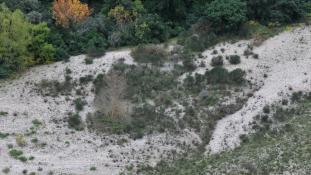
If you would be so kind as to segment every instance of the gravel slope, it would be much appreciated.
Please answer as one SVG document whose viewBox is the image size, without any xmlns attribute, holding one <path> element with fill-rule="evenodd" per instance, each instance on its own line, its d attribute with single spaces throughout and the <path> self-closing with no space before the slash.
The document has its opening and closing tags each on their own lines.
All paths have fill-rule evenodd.
<svg viewBox="0 0 311 175">
<path fill-rule="evenodd" d="M 266 41 L 259 47 L 254 49 L 255 53 L 259 54 L 259 60 L 250 64 L 246 64 L 246 70 L 251 70 L 253 71 L 248 73 L 248 79 L 252 80 L 259 88 L 254 94 L 254 96 L 248 100 L 247 104 L 239 111 L 232 115 L 226 117 L 219 121 L 213 134 L 212 139 L 207 147 L 208 150 L 212 153 L 217 153 L 224 150 L 234 148 L 240 144 L 240 135 L 251 132 L 250 124 L 256 115 L 262 112 L 264 106 L 277 102 L 285 98 L 288 98 L 291 93 L 297 91 L 311 91 L 311 36 L 310 27 L 304 27 L 295 29 L 289 32 L 285 32 Z M 265 73 L 268 78 L 263 78 Z"/>
<path fill-rule="evenodd" d="M 132 140 L 125 136 L 98 136 L 87 131 L 73 132 L 67 127 L 63 121 L 68 112 L 74 111 L 74 107 L 72 102 L 75 98 L 74 94 L 68 97 L 62 96 L 54 98 L 41 96 L 35 90 L 35 84 L 44 79 L 63 81 L 66 67 L 71 68 L 73 80 L 89 74 L 95 75 L 102 72 L 107 72 L 113 63 L 123 58 L 127 64 L 135 64 L 127 50 L 108 52 L 104 57 L 94 60 L 94 64 L 86 65 L 84 61 L 85 56 L 72 57 L 69 63 L 56 63 L 33 68 L 26 72 L 18 79 L 0 83 L 0 111 L 8 112 L 8 116 L 0 116 L 0 133 L 11 133 L 6 139 L 0 139 L 0 170 L 9 166 L 12 174 L 20 174 L 25 168 L 29 172 L 41 170 L 38 174 L 46 174 L 51 171 L 55 174 L 96 175 L 110 175 L 117 174 L 129 165 L 136 165 L 140 163 L 148 163 L 153 165 L 164 157 L 170 155 L 171 151 L 180 150 L 179 146 L 184 142 L 189 145 L 195 142 L 200 142 L 200 138 L 192 132 L 187 130 L 178 136 L 172 136 L 165 134 L 153 135 L 137 140 Z M 249 124 L 255 115 L 261 112 L 264 105 L 276 102 L 287 96 L 293 91 L 303 90 L 307 91 L 311 90 L 311 41 L 310 28 L 300 28 L 290 32 L 286 32 L 268 40 L 262 46 L 255 48 L 254 52 L 259 54 L 259 59 L 247 58 L 242 56 L 250 41 L 242 41 L 232 44 L 226 43 L 215 46 L 218 51 L 222 48 L 227 49 L 223 56 L 235 54 L 241 55 L 242 63 L 238 65 L 230 65 L 227 61 L 225 67 L 230 70 L 241 68 L 247 72 L 247 78 L 254 86 L 253 88 L 257 90 L 254 95 L 240 111 L 219 121 L 213 134 L 213 138 L 206 148 L 213 153 L 236 147 L 239 143 L 239 136 L 250 132 Z M 37 119 L 43 123 L 33 136 L 26 136 L 27 145 L 21 148 L 16 145 L 15 139 L 17 134 L 26 134 L 33 125 L 32 120 Z M 13 144 L 14 148 L 23 150 L 25 157 L 34 156 L 35 160 L 24 163 L 9 156 L 7 144 Z M 205 62 L 207 67 L 198 69 L 193 73 L 203 73 L 212 67 L 209 65 L 214 48 L 203 52 L 203 58 L 198 59 L 197 63 Z M 85 88 L 87 93 L 86 100 L 88 104 L 80 114 L 84 118 L 88 112 L 93 112 L 93 102 L 94 96 L 91 92 L 91 85 Z M 124 144 L 117 144 L 122 137 L 128 142 Z M 30 142 L 34 138 L 38 138 L 39 145 Z M 97 171 L 89 171 L 92 166 L 96 167 Z M 38 146 L 42 143 L 47 143 L 44 147 Z M 268 78 L 263 78 L 266 73 Z M 288 87 L 293 88 L 291 92 Z"/>
</svg>

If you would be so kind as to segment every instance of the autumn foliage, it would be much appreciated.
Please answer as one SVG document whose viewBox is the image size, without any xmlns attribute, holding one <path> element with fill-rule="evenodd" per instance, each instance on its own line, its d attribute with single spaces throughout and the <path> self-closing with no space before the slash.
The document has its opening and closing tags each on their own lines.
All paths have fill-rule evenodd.
<svg viewBox="0 0 311 175">
<path fill-rule="evenodd" d="M 56 21 L 57 24 L 67 28 L 71 25 L 69 24 L 80 22 L 86 19 L 91 13 L 91 11 L 87 4 L 82 3 L 78 0 L 55 0 L 53 4 L 53 16 Z"/>
</svg>

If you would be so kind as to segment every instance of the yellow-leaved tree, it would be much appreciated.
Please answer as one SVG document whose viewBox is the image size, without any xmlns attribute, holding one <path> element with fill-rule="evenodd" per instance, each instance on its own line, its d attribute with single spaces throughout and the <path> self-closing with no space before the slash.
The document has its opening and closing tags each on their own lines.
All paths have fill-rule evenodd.
<svg viewBox="0 0 311 175">
<path fill-rule="evenodd" d="M 66 28 L 68 28 L 71 24 L 76 23 L 83 21 L 89 17 L 91 13 L 91 9 L 88 6 L 88 5 L 81 2 L 79 1 L 81 0 L 55 0 L 53 4 L 53 16 L 56 21 L 56 23 Z"/>
</svg>

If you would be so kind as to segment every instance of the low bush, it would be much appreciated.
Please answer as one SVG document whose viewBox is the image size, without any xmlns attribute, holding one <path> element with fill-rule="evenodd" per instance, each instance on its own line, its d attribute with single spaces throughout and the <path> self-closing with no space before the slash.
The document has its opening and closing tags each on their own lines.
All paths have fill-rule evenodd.
<svg viewBox="0 0 311 175">
<path fill-rule="evenodd" d="M 93 81 L 94 78 L 93 75 L 85 75 L 87 76 L 80 77 L 79 80 L 80 84 L 86 84 Z"/>
<path fill-rule="evenodd" d="M 68 121 L 69 128 L 71 128 L 79 131 L 82 130 L 83 130 L 84 126 L 80 116 L 80 115 L 76 113 L 74 114 L 69 114 Z"/>
<path fill-rule="evenodd" d="M 85 101 L 80 98 L 79 98 L 75 100 L 74 99 L 74 103 L 76 111 L 78 111 L 78 112 L 83 110 L 84 106 L 86 105 L 86 101 Z"/>
<path fill-rule="evenodd" d="M 70 94 L 73 88 L 73 81 L 72 83 L 71 78 L 69 75 L 65 75 L 65 81 L 61 82 L 54 80 L 43 80 L 38 84 L 37 85 L 38 90 L 42 95 L 55 97 L 59 95 L 66 95 Z"/>
<path fill-rule="evenodd" d="M 152 45 L 148 45 L 144 46 L 141 45 L 132 50 L 131 56 L 133 57 L 136 62 L 141 63 L 151 63 L 156 65 L 160 65 L 161 64 L 166 60 L 168 56 L 168 52 L 166 50 L 159 46 Z"/>
<path fill-rule="evenodd" d="M 224 63 L 223 58 L 220 54 L 219 56 L 213 57 L 211 61 L 211 65 L 215 67 L 218 66 L 222 66 Z"/>
<path fill-rule="evenodd" d="M 229 61 L 230 63 L 235 65 L 240 63 L 241 61 L 240 56 L 236 55 L 230 55 L 229 57 Z"/>
<path fill-rule="evenodd" d="M 0 132 L 0 139 L 3 139 L 9 136 L 9 134 L 8 133 L 4 133 Z"/>
<path fill-rule="evenodd" d="M 240 69 L 236 69 L 230 72 L 229 73 L 227 69 L 220 67 L 215 67 L 210 71 L 205 74 L 207 78 L 207 82 L 211 84 L 241 84 L 245 81 L 244 76 L 245 76 L 245 72 L 244 71 Z"/>
<path fill-rule="evenodd" d="M 184 44 L 186 49 L 188 49 L 192 51 L 199 52 L 204 50 L 205 48 L 205 47 L 201 40 L 199 35 L 195 35 L 195 34 L 185 39 L 185 44 Z"/>
<path fill-rule="evenodd" d="M 173 73 L 169 72 L 165 72 L 161 71 L 157 68 L 139 67 L 132 67 L 126 72 L 125 76 L 127 83 L 127 90 L 126 94 L 127 98 L 129 98 L 135 101 L 135 99 L 138 100 L 138 97 L 143 98 L 151 98 L 158 95 L 159 92 L 170 90 L 177 86 L 177 80 Z"/>
<path fill-rule="evenodd" d="M 19 159 L 17 158 L 21 156 L 22 154 L 23 156 L 23 151 L 14 149 L 13 149 L 9 151 L 10 156 L 16 159 Z"/>
<path fill-rule="evenodd" d="M 206 72 L 206 74 L 208 83 L 213 84 L 225 84 L 229 82 L 229 73 L 227 69 L 220 67 L 216 67 L 211 70 L 212 71 Z"/>
<path fill-rule="evenodd" d="M 238 84 L 242 84 L 244 81 L 245 83 L 245 81 L 244 77 L 246 73 L 241 69 L 237 68 L 239 69 L 236 69 L 230 72 L 229 77 L 230 75 L 230 81 L 233 83 Z"/>
<path fill-rule="evenodd" d="M 88 64 L 93 64 L 93 58 L 89 57 L 86 57 L 84 61 L 86 63 L 84 64 L 90 65 Z"/>
<path fill-rule="evenodd" d="M 147 134 L 150 134 L 154 132 L 163 132 L 166 130 L 172 130 L 175 126 L 172 118 L 165 116 L 162 112 L 157 111 L 155 107 L 146 104 L 139 107 L 134 107 L 132 115 L 128 116 L 128 118 L 113 118 L 102 113 L 89 114 L 87 117 L 87 124 L 89 129 L 100 133 L 102 132 L 116 134 L 121 134 L 128 133 L 132 138 L 137 139 L 142 137 Z"/>
<path fill-rule="evenodd" d="M 103 113 L 99 112 L 95 112 L 94 114 L 88 114 L 87 117 L 87 121 L 86 119 L 87 126 L 90 131 L 94 131 L 100 133 L 120 134 L 122 134 L 127 133 L 128 129 L 128 121 L 124 120 L 120 120 L 120 118 L 113 118 L 109 116 L 107 116 Z"/>
</svg>

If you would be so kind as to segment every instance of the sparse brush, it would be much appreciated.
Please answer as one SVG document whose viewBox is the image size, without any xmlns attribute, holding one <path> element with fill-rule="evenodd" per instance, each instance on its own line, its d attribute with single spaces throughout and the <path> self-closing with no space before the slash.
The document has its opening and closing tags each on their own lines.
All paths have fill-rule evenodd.
<svg viewBox="0 0 311 175">
<path fill-rule="evenodd" d="M 224 63 L 223 58 L 220 54 L 219 56 L 213 57 L 211 61 L 211 65 L 215 67 L 216 66 L 222 66 Z"/>
<path fill-rule="evenodd" d="M 149 45 L 145 46 L 139 46 L 136 48 L 132 50 L 131 55 L 137 63 L 151 63 L 157 65 L 161 65 L 168 57 L 168 53 L 166 50 L 159 46 L 152 45 Z"/>
</svg>

